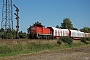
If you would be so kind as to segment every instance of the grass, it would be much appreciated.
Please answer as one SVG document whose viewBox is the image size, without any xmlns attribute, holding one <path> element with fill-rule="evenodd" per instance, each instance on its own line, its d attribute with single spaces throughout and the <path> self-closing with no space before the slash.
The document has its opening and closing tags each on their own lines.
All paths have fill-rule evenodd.
<svg viewBox="0 0 90 60">
<path fill-rule="evenodd" d="M 0 43 L 0 57 L 11 56 L 13 56 L 21 54 L 26 54 L 30 53 L 39 52 L 45 50 L 58 50 L 66 48 L 74 48 L 84 46 L 86 46 L 86 44 L 79 42 L 71 44 L 73 45 L 65 44 L 60 44 L 62 45 L 57 44 L 57 41 L 53 40 L 45 41 L 47 40 L 43 41 L 40 40 L 36 41 L 31 41 L 33 42 L 29 41 L 14 41 L 11 43 L 7 42 L 9 43 L 6 42 Z M 89 45 L 90 45 L 90 44 L 89 43 Z"/>
<path fill-rule="evenodd" d="M 25 42 L 27 41 L 23 42 L 15 42 L 15 41 L 11 43 L 4 43 L 0 44 L 0 57 L 7 56 L 11 56 L 21 54 L 27 53 L 36 52 L 44 50 L 52 49 L 54 46 L 48 43 L 45 43 L 41 42 L 43 43 L 39 42 Z"/>
</svg>

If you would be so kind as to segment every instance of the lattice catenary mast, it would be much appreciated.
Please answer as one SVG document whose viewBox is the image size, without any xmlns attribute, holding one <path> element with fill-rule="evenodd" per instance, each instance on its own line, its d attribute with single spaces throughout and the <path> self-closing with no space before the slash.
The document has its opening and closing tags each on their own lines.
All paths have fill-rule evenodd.
<svg viewBox="0 0 90 60">
<path fill-rule="evenodd" d="M 9 27 L 12 31 L 13 27 L 13 19 L 12 6 L 12 0 L 3 0 L 2 15 L 1 28 L 3 28 L 6 32 L 8 28 L 9 30 Z"/>
</svg>

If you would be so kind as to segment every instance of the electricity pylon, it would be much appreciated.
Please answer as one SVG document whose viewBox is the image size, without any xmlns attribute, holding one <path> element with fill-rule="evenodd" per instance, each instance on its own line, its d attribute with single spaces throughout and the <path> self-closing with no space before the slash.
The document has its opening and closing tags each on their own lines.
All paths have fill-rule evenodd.
<svg viewBox="0 0 90 60">
<path fill-rule="evenodd" d="M 4 30 L 4 32 L 6 32 L 8 28 L 9 29 L 13 30 L 13 18 L 12 5 L 12 0 L 3 0 L 2 15 L 1 28 L 5 29 Z"/>
</svg>

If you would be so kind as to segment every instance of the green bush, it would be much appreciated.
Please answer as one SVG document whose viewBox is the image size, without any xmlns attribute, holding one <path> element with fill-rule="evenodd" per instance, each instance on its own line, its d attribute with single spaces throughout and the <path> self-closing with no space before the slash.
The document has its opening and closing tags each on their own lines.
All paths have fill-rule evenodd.
<svg viewBox="0 0 90 60">
<path fill-rule="evenodd" d="M 85 38 L 88 40 L 86 41 L 90 41 L 90 37 Z"/>
<path fill-rule="evenodd" d="M 63 37 L 60 37 L 58 41 L 56 42 L 59 44 L 61 44 L 61 41 L 68 44 L 72 44 L 72 40 L 73 41 L 70 37 L 65 37 L 67 36 Z"/>
<path fill-rule="evenodd" d="M 23 39 L 29 38 L 28 37 L 28 35 L 23 33 L 18 35 L 20 36 L 19 37 Z"/>
<path fill-rule="evenodd" d="M 81 42 L 84 42 L 82 43 L 88 44 L 87 39 L 88 38 L 81 38 Z"/>
<path fill-rule="evenodd" d="M 57 44 L 62 44 L 62 42 L 63 41 L 59 40 L 58 39 Z"/>
<path fill-rule="evenodd" d="M 73 40 L 69 37 L 65 37 L 64 41 L 62 41 L 68 44 L 72 44 Z"/>
</svg>

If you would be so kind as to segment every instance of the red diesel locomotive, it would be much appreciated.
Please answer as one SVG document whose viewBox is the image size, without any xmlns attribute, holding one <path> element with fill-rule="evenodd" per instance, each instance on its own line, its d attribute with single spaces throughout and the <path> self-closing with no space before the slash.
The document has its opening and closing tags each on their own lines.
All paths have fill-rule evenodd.
<svg viewBox="0 0 90 60">
<path fill-rule="evenodd" d="M 70 37 L 74 39 L 79 39 L 83 37 L 90 37 L 90 33 L 86 33 L 76 30 L 65 29 L 61 29 L 53 27 L 49 27 L 45 28 L 44 26 L 40 25 L 34 25 L 36 26 L 31 26 L 29 34 L 29 38 L 34 39 L 57 39 L 61 37 L 62 36 L 66 36 Z"/>
<path fill-rule="evenodd" d="M 49 28 L 45 28 L 44 26 L 40 25 L 34 25 L 36 26 L 31 26 L 29 34 L 29 38 L 34 39 L 34 38 L 36 39 L 40 38 L 38 39 L 45 39 L 50 38 L 51 34 L 51 32 Z"/>
</svg>

